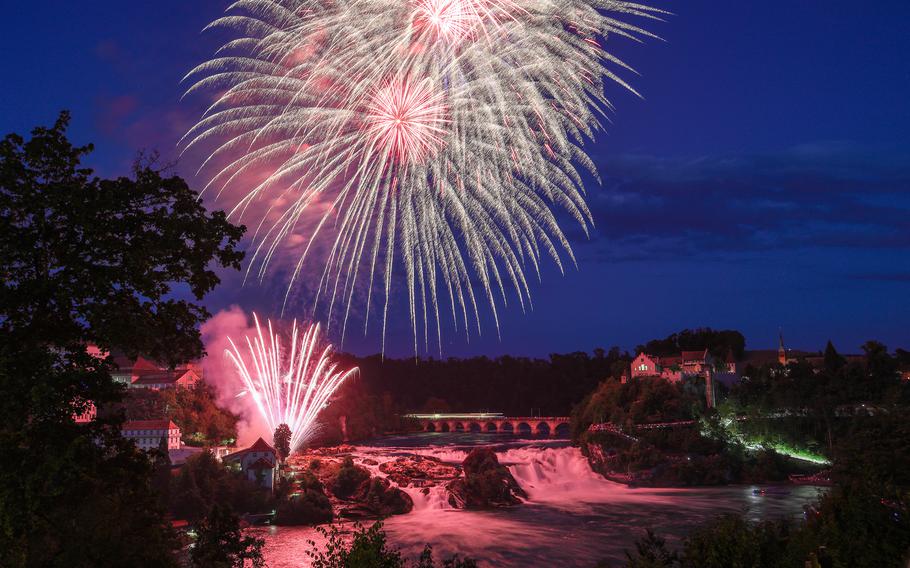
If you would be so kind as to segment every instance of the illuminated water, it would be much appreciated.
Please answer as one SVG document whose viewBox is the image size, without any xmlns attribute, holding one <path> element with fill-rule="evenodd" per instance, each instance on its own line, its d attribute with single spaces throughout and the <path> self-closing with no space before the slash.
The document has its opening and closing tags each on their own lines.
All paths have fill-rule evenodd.
<svg viewBox="0 0 910 568">
<path fill-rule="evenodd" d="M 818 489 L 804 486 L 775 487 L 758 496 L 752 486 L 687 489 L 631 488 L 607 481 L 592 471 L 578 450 L 559 440 L 522 440 L 490 434 L 447 434 L 437 433 L 383 439 L 358 447 L 355 457 L 368 457 L 381 462 L 408 453 L 431 455 L 452 463 L 460 463 L 471 448 L 480 445 L 492 446 L 530 497 L 525 503 L 514 508 L 491 511 L 466 511 L 449 508 L 442 487 L 426 496 L 415 489 L 406 489 L 416 504 L 411 514 L 389 518 L 384 523 L 391 542 L 412 558 L 429 542 L 438 557 L 460 551 L 481 561 L 481 566 L 525 567 L 534 566 L 592 566 L 603 559 L 618 567 L 624 564 L 624 550 L 632 548 L 647 526 L 674 538 L 721 512 L 745 512 L 752 520 L 802 516 L 804 506 L 816 498 Z M 266 541 L 266 558 L 270 568 L 306 567 L 307 540 L 314 538 L 315 530 L 303 527 L 273 527 L 256 530 Z"/>
</svg>

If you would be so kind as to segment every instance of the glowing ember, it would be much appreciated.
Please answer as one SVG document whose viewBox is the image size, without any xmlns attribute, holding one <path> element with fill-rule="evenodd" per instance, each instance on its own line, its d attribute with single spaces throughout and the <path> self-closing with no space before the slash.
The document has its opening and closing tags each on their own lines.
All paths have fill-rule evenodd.
<svg viewBox="0 0 910 568">
<path fill-rule="evenodd" d="M 295 449 L 315 433 L 316 422 L 319 412 L 328 405 L 329 399 L 345 380 L 357 372 L 357 368 L 344 371 L 338 369 L 338 364 L 332 361 L 332 345 L 323 346 L 319 343 L 320 325 L 313 325 L 300 333 L 295 319 L 292 325 L 289 354 L 283 350 L 279 334 L 273 331 L 272 324 L 268 321 L 268 332 L 265 336 L 255 314 L 256 336 L 246 338 L 248 360 L 229 337 L 232 349 L 224 352 L 232 360 L 244 384 L 244 389 L 238 396 L 249 394 L 269 428 L 268 436 L 281 424 L 287 424 L 292 431 L 291 448 Z"/>
</svg>

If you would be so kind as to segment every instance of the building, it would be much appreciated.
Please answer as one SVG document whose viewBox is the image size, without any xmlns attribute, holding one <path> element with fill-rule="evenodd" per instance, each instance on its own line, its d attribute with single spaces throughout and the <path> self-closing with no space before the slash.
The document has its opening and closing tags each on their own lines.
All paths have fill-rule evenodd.
<svg viewBox="0 0 910 568">
<path fill-rule="evenodd" d="M 681 357 L 659 357 L 644 353 L 639 353 L 631 364 L 631 378 L 652 377 L 659 377 L 674 382 L 681 380 L 682 376 L 681 367 Z"/>
<path fill-rule="evenodd" d="M 173 371 L 144 372 L 137 375 L 130 385 L 131 388 L 147 388 L 157 390 L 168 388 L 191 388 L 197 384 L 201 379 L 195 371 L 191 369 L 178 369 Z"/>
<path fill-rule="evenodd" d="M 202 367 L 198 363 L 190 362 L 171 369 L 164 365 L 156 363 L 141 356 L 130 357 L 120 354 L 113 357 L 117 369 L 111 374 L 114 380 L 131 388 L 146 388 L 158 390 L 166 388 L 191 388 L 203 379 Z"/>
<path fill-rule="evenodd" d="M 260 437 L 254 444 L 247 448 L 227 455 L 222 458 L 223 463 L 242 472 L 246 478 L 270 490 L 274 490 L 278 474 L 278 452 Z"/>
<path fill-rule="evenodd" d="M 165 420 L 150 420 L 130 421 L 123 424 L 121 431 L 123 437 L 133 440 L 137 447 L 143 450 L 159 449 L 162 438 L 166 440 L 168 450 L 180 449 L 181 445 L 181 430 L 173 421 Z"/>
<path fill-rule="evenodd" d="M 726 377 L 731 374 L 735 375 L 736 365 L 731 352 L 725 361 L 716 360 L 707 349 L 693 351 L 683 351 L 678 355 L 660 357 L 644 353 L 639 353 L 631 364 L 631 378 L 658 377 L 674 383 L 686 379 L 698 377 L 704 378 L 706 383 L 706 395 L 708 407 L 713 407 L 715 403 L 715 391 L 714 384 L 716 375 L 721 374 Z"/>
<path fill-rule="evenodd" d="M 674 382 L 687 378 L 700 376 L 705 377 L 716 370 L 718 364 L 706 349 L 697 351 L 684 351 L 679 355 L 659 357 L 644 353 L 638 354 L 631 364 L 631 378 L 650 377 L 659 377 Z M 721 365 L 727 370 L 727 362 Z"/>
</svg>

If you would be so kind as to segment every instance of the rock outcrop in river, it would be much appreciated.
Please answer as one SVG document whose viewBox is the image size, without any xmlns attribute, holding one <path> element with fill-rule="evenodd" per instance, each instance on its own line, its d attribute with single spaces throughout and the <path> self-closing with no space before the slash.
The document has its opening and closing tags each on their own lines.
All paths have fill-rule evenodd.
<svg viewBox="0 0 910 568">
<path fill-rule="evenodd" d="M 449 465 L 436 458 L 416 455 L 400 456 L 393 460 L 379 464 L 379 470 L 400 487 L 421 487 L 425 488 L 454 480 L 461 476 L 461 469 L 457 466 Z"/>
<path fill-rule="evenodd" d="M 527 498 L 526 494 L 506 467 L 500 464 L 494 451 L 488 448 L 476 448 L 467 456 L 462 465 L 464 477 L 453 480 L 445 486 L 449 492 L 449 502 L 451 506 L 458 508 L 480 509 L 516 505 L 521 503 L 521 498 Z"/>
<path fill-rule="evenodd" d="M 413 502 L 410 496 L 399 488 L 395 487 L 386 479 L 372 476 L 369 470 L 364 467 L 355 464 L 350 455 L 345 455 L 336 449 L 324 449 L 293 457 L 290 461 L 292 468 L 301 472 L 295 475 L 297 487 L 302 491 L 308 491 L 315 484 L 302 482 L 310 477 L 316 478 L 319 489 L 324 491 L 328 501 L 337 516 L 352 518 L 383 518 L 392 515 L 409 513 L 413 507 Z"/>
</svg>

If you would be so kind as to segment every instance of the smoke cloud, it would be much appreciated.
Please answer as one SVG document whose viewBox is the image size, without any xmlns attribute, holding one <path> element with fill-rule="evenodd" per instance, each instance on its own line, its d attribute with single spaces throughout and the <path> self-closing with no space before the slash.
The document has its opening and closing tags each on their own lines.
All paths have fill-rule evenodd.
<svg viewBox="0 0 910 568">
<path fill-rule="evenodd" d="M 271 444 L 272 432 L 257 411 L 250 396 L 238 396 L 243 390 L 243 385 L 232 362 L 226 356 L 225 351 L 230 348 L 229 337 L 236 342 L 244 341 L 245 336 L 255 331 L 250 314 L 237 305 L 232 305 L 228 310 L 222 310 L 201 326 L 201 333 L 207 354 L 202 362 L 205 380 L 215 388 L 220 406 L 240 415 L 241 419 L 238 423 L 238 447 L 245 447 L 252 444 L 259 436 Z"/>
</svg>

